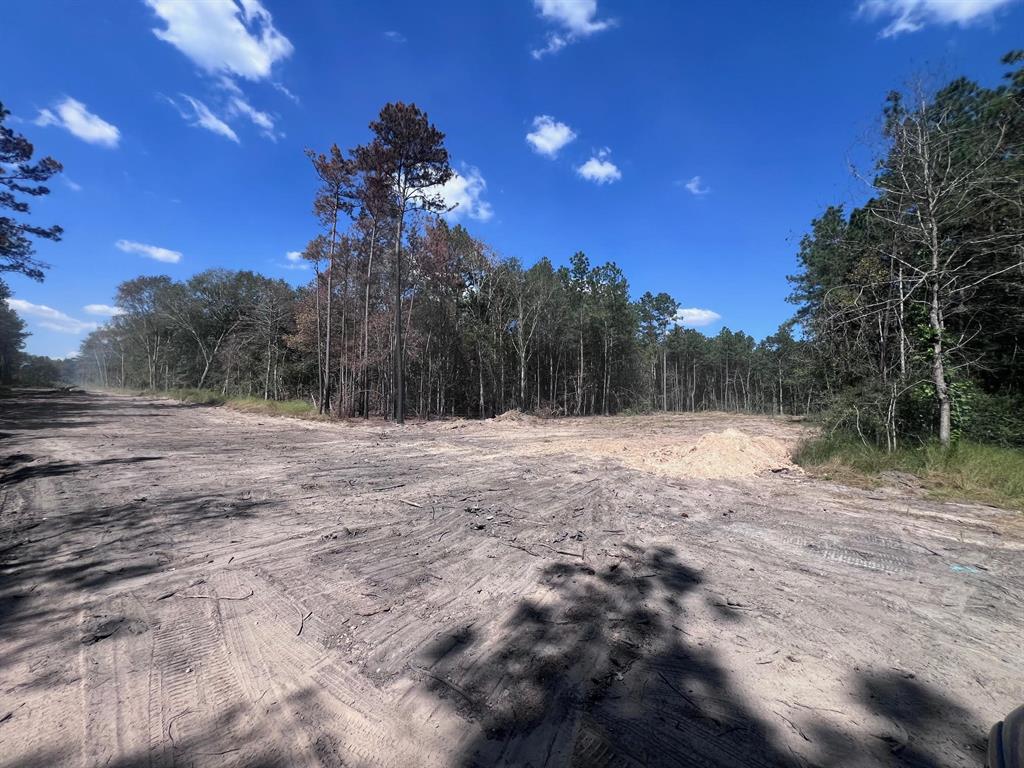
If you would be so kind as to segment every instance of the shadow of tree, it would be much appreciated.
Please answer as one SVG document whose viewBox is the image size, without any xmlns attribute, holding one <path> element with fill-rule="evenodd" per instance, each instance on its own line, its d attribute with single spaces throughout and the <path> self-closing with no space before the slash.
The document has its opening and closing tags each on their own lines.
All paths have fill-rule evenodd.
<svg viewBox="0 0 1024 768">
<path fill-rule="evenodd" d="M 283 709 L 299 712 L 317 696 L 316 690 L 306 687 L 289 694 L 281 701 L 262 705 L 258 702 L 239 702 L 223 707 L 214 715 L 203 719 L 201 728 L 183 729 L 180 717 L 193 714 L 188 708 L 171 717 L 164 729 L 162 740 L 148 747 L 107 759 L 101 763 L 105 768 L 151 768 L 155 766 L 236 766 L 240 768 L 290 768 L 297 765 L 334 765 L 355 768 L 365 768 L 361 765 L 345 762 L 319 741 L 315 742 L 315 754 L 288 750 L 275 737 L 279 736 L 281 721 L 276 715 Z M 20 757 L 16 764 L 6 762 L 0 754 L 0 768 L 51 768 L 69 763 L 68 754 L 53 746 Z"/>
<path fill-rule="evenodd" d="M 702 583 L 700 574 L 679 561 L 671 549 L 626 547 L 622 561 L 597 569 L 582 563 L 553 563 L 541 571 L 542 594 L 522 601 L 503 624 L 501 636 L 492 641 L 468 627 L 440 638 L 414 668 L 430 690 L 481 726 L 481 734 L 466 747 L 457 764 L 464 766 L 576 765 L 581 766 L 769 766 L 801 764 L 773 740 L 773 732 L 745 703 L 711 648 L 686 644 L 684 597 Z"/>
<path fill-rule="evenodd" d="M 876 737 L 887 745 L 892 765 L 904 768 L 939 768 L 955 764 L 956 756 L 964 751 L 976 753 L 980 762 L 986 750 L 987 732 L 963 706 L 919 681 L 912 673 L 890 670 L 883 673 L 866 673 L 858 678 L 857 698 L 872 713 L 889 721 L 893 727 Z"/>
<path fill-rule="evenodd" d="M 170 551 L 180 537 L 215 537 L 218 530 L 235 519 L 251 517 L 270 502 L 224 495 L 191 494 L 169 498 L 141 498 L 125 503 L 100 506 L 87 505 L 73 512 L 33 520 L 7 528 L 0 551 L 0 633 L 5 641 L 0 670 L 18 661 L 23 655 L 48 642 L 75 645 L 81 640 L 76 616 L 81 606 L 95 600 L 97 591 L 165 570 L 172 557 Z M 108 460 L 105 464 L 117 464 L 120 460 Z"/>
<path fill-rule="evenodd" d="M 39 464 L 26 464 L 0 476 L 0 486 L 11 486 L 24 481 L 36 478 L 65 475 L 91 468 L 122 464 L 130 464 L 142 462 L 157 461 L 163 458 L 162 456 L 135 456 L 137 457 L 115 458 L 86 462 L 51 461 Z M 24 457 L 28 454 L 17 454 L 7 457 L 6 462 L 17 457 Z M 22 458 L 21 463 L 26 461 Z"/>
</svg>

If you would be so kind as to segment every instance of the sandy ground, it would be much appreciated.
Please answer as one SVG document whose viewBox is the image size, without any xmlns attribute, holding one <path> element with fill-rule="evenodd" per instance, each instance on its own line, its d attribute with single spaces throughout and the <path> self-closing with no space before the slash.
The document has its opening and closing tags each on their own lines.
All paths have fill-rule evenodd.
<svg viewBox="0 0 1024 768">
<path fill-rule="evenodd" d="M 1024 528 L 1020 515 L 991 508 L 925 501 L 900 491 L 863 491 L 821 483 L 792 470 L 726 478 L 691 477 L 675 461 L 708 432 L 728 429 L 792 445 L 804 428 L 781 420 L 715 415 L 392 426 L 301 422 L 138 398 L 36 392 L 0 402 L 0 765 L 5 766 L 670 766 L 981 766 L 987 727 L 1024 700 L 1021 641 L 1024 618 Z"/>
</svg>

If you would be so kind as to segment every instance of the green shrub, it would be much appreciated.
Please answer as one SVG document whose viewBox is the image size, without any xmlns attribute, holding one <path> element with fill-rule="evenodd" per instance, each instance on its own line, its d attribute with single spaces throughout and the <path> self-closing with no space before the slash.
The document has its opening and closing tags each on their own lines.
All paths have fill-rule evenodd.
<svg viewBox="0 0 1024 768">
<path fill-rule="evenodd" d="M 1024 449 L 960 440 L 947 450 L 935 443 L 924 443 L 890 452 L 843 434 L 809 440 L 797 451 L 795 461 L 813 473 L 855 484 L 875 484 L 880 473 L 896 471 L 913 475 L 920 479 L 922 487 L 929 495 L 941 498 L 971 500 L 1017 509 L 1024 509 Z"/>
</svg>

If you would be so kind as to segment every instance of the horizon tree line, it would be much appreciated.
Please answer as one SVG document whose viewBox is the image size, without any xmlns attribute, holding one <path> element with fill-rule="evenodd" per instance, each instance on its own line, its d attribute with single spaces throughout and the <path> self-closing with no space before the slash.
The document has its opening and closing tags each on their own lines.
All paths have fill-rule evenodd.
<svg viewBox="0 0 1024 768">
<path fill-rule="evenodd" d="M 841 204 L 827 208 L 800 242 L 798 272 L 791 277 L 796 316 L 762 341 L 725 328 L 712 338 L 677 324 L 678 301 L 664 293 L 632 299 L 626 276 L 614 262 L 593 265 L 581 251 L 557 268 L 545 257 L 530 266 L 500 255 L 461 226 L 448 224 L 441 189 L 453 174 L 442 134 L 415 105 L 387 104 L 370 127 L 370 141 L 351 150 L 306 151 L 319 184 L 312 205 L 319 229 L 302 253 L 313 268 L 313 280 L 300 288 L 246 271 L 209 270 L 184 281 L 145 276 L 121 284 L 116 301 L 124 312 L 82 342 L 78 378 L 108 386 L 159 388 L 196 387 L 270 399 L 307 398 L 325 415 L 393 418 L 494 415 L 511 408 L 569 415 L 712 409 L 823 415 L 829 427 L 889 449 L 933 438 L 946 447 L 960 436 L 1024 445 L 1024 369 L 1020 362 L 1024 310 L 1024 69 L 1018 67 L 995 89 L 960 78 L 933 92 L 921 87 L 889 94 L 883 113 L 883 148 L 869 177 L 870 198 L 848 213 Z M 1019 51 L 1002 60 L 1012 67 L 1024 61 Z"/>
</svg>

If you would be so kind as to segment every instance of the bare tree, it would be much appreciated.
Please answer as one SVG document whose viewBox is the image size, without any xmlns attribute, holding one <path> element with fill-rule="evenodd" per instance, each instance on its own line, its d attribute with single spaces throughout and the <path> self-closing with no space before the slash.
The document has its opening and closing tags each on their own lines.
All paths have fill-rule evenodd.
<svg viewBox="0 0 1024 768">
<path fill-rule="evenodd" d="M 954 339 L 947 336 L 947 320 L 951 311 L 969 312 L 973 291 L 984 282 L 1024 266 L 1024 236 L 1020 216 L 1004 219 L 998 228 L 972 226 L 971 222 L 991 220 L 993 211 L 1008 204 L 1018 211 L 1024 210 L 1021 186 L 1006 170 L 1006 157 L 1017 155 L 1021 148 L 1010 143 L 1005 123 L 980 132 L 972 121 L 963 120 L 958 100 L 947 92 L 935 100 L 918 88 L 909 107 L 898 93 L 890 94 L 887 110 L 886 134 L 891 141 L 890 153 L 874 185 L 884 196 L 883 202 L 869 209 L 897 231 L 902 245 L 892 255 L 900 273 L 900 302 L 914 301 L 926 309 L 930 334 L 930 371 L 935 393 L 940 444 L 949 446 L 951 438 L 951 414 L 949 374 L 956 352 L 968 341 L 967 332 Z M 996 253 L 1016 254 L 1010 261 L 990 259 Z"/>
<path fill-rule="evenodd" d="M 330 410 L 331 390 L 331 378 L 330 373 L 333 315 L 332 311 L 333 285 L 338 239 L 338 224 L 340 215 L 350 213 L 353 209 L 353 186 L 354 164 L 345 157 L 336 145 L 332 145 L 328 155 L 315 153 L 312 149 L 305 151 L 322 183 L 314 199 L 314 213 L 328 231 L 327 252 L 328 266 L 327 271 L 324 358 L 319 408 L 321 414 Z"/>
</svg>

